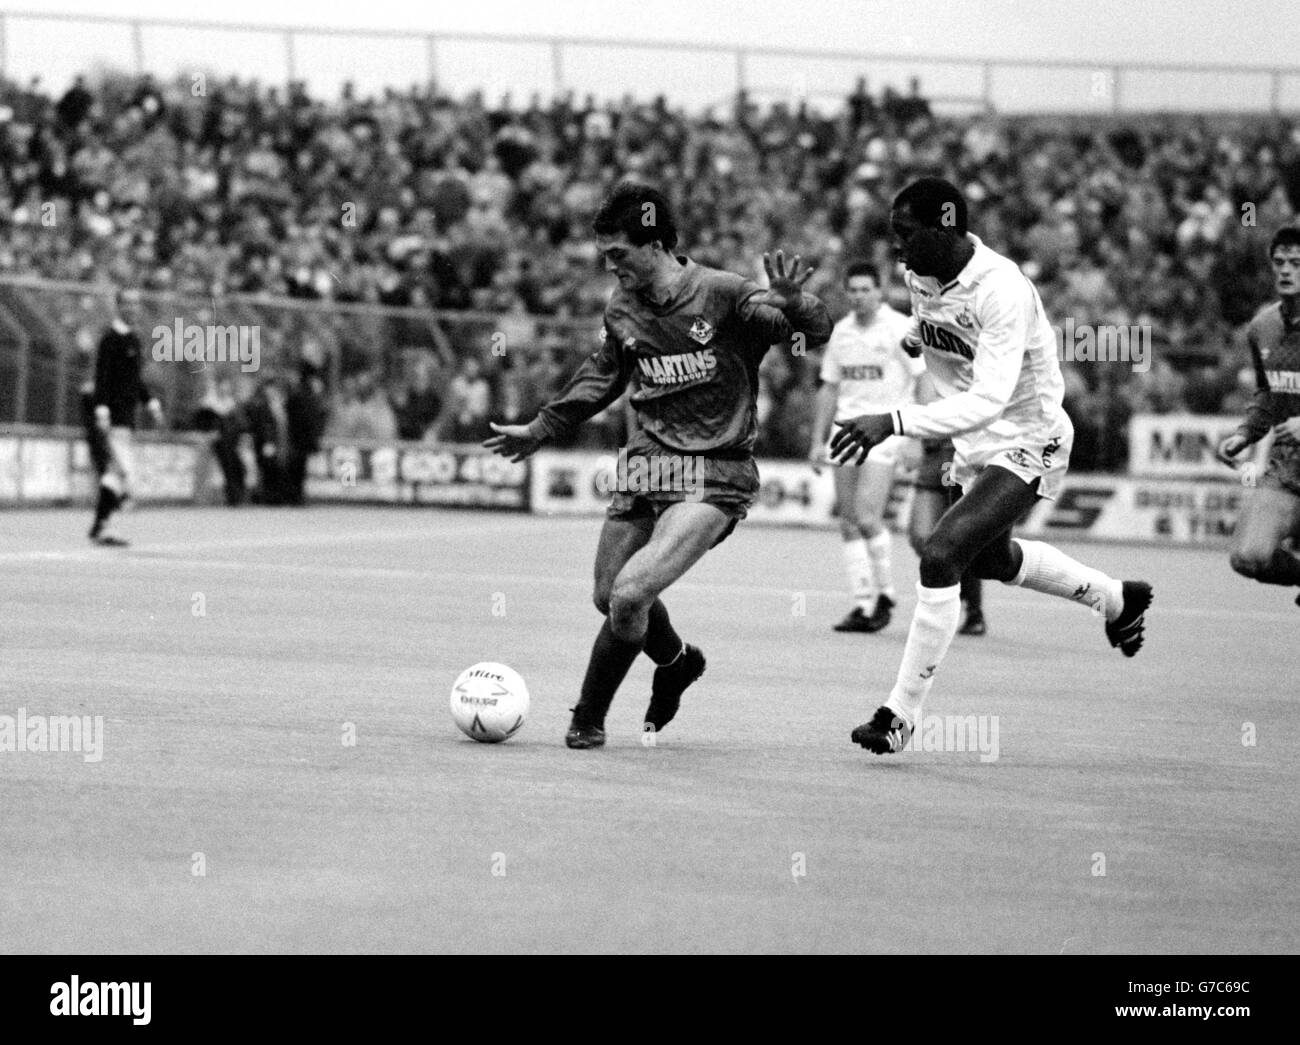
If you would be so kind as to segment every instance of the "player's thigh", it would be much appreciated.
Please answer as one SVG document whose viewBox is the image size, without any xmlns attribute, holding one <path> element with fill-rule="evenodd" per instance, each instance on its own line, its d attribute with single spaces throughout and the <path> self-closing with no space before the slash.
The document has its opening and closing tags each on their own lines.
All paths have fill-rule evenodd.
<svg viewBox="0 0 1300 1045">
<path fill-rule="evenodd" d="M 628 562 L 650 539 L 656 523 L 652 516 L 646 515 L 624 519 L 606 519 L 602 527 L 595 559 L 593 601 L 602 613 L 607 612 L 609 599 L 615 579 Z"/>
<path fill-rule="evenodd" d="M 649 542 L 631 557 L 615 579 L 612 597 L 624 596 L 641 601 L 652 600 L 681 576 L 713 546 L 731 523 L 731 518 L 719 508 L 705 502 L 678 502 L 660 514 Z"/>
<path fill-rule="evenodd" d="M 1252 490 L 1241 512 L 1234 535 L 1233 554 L 1244 558 L 1269 559 L 1285 537 L 1296 535 L 1300 522 L 1300 498 L 1285 490 L 1259 485 Z"/>
<path fill-rule="evenodd" d="M 963 570 L 982 552 L 996 540 L 1009 540 L 1010 529 L 1037 501 L 1036 488 L 1009 471 L 996 466 L 990 466 L 983 469 L 958 500 L 942 515 L 926 543 L 923 556 L 941 558 Z"/>
</svg>

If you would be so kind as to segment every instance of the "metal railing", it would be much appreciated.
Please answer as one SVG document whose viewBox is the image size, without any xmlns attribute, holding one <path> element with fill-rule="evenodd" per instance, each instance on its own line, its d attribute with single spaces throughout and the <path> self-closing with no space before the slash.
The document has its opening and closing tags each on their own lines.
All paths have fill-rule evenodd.
<svg viewBox="0 0 1300 1045">
<path fill-rule="evenodd" d="M 1227 64 L 1101 62 L 824 50 L 573 36 L 434 32 L 249 24 L 0 10 L 0 73 L 11 78 L 39 74 L 47 83 L 104 62 L 123 71 L 166 75 L 206 69 L 276 82 L 305 79 L 314 84 L 356 79 L 371 87 L 432 83 L 451 93 L 473 89 L 562 93 L 569 90 L 617 96 L 635 82 L 637 95 L 667 91 L 678 104 L 708 104 L 744 91 L 759 99 L 842 99 L 858 76 L 869 75 L 873 87 L 920 77 L 926 98 L 937 105 L 1012 112 L 1045 111 L 1119 112 L 1167 109 L 1271 111 L 1300 110 L 1300 66 L 1247 66 Z M 329 41 L 365 41 L 367 47 L 329 51 Z M 233 35 L 260 48 L 215 42 Z M 651 59 L 633 70 L 627 66 L 643 57 Z M 53 26 L 56 42 L 42 43 Z M 611 66 L 624 78 L 610 82 Z"/>
<path fill-rule="evenodd" d="M 162 398 L 169 417 L 182 428 L 218 379 L 229 380 L 242 400 L 262 379 L 309 362 L 323 374 L 330 390 L 339 390 L 350 375 L 364 375 L 377 386 L 414 384 L 419 369 L 432 369 L 445 384 L 462 358 L 477 357 L 486 370 L 505 363 L 542 385 L 566 376 L 594 346 L 598 321 L 470 311 L 444 311 L 240 294 L 203 298 L 173 292 L 141 291 L 137 330 L 143 343 L 145 379 Z M 0 274 L 0 423 L 78 424 L 80 388 L 92 376 L 95 348 L 114 316 L 113 287 Z M 155 358 L 156 332 L 179 324 L 187 328 L 234 327 L 257 332 L 257 356 L 246 364 L 228 354 L 224 361 Z"/>
</svg>

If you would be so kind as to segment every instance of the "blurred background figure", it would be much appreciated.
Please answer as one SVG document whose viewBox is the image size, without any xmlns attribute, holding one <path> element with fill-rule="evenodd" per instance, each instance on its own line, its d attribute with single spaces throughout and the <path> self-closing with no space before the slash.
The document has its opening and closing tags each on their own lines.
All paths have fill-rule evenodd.
<svg viewBox="0 0 1300 1045">
<path fill-rule="evenodd" d="M 281 505 L 288 502 L 289 423 L 286 391 L 282 379 L 268 374 L 246 406 L 248 431 L 252 437 L 258 476 L 253 499 L 256 503 L 267 505 Z"/>
<path fill-rule="evenodd" d="M 408 357 L 404 376 L 396 382 L 396 390 L 390 396 L 390 405 L 396 417 L 398 437 L 403 440 L 420 441 L 442 412 L 443 400 L 440 390 L 441 380 L 441 369 L 436 357 L 429 353 L 420 352 Z"/>
<path fill-rule="evenodd" d="M 247 427 L 245 412 L 235 395 L 234 382 L 228 377 L 218 377 L 210 386 L 195 415 L 194 426 L 197 430 L 212 433 L 211 449 L 223 476 L 224 497 L 227 506 L 236 506 L 243 503 L 247 495 L 247 481 L 246 468 L 240 452 L 240 440 Z"/>
<path fill-rule="evenodd" d="M 438 441 L 453 443 L 478 443 L 492 435 L 490 426 L 491 388 L 476 357 L 470 356 L 463 360 L 459 371 L 450 384 L 448 404 L 439 423 L 435 437 Z"/>
</svg>

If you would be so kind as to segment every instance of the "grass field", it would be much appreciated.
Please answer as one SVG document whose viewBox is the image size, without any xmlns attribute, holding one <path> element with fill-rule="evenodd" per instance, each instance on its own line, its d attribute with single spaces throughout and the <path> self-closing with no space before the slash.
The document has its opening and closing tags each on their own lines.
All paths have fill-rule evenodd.
<svg viewBox="0 0 1300 1045">
<path fill-rule="evenodd" d="M 86 512 L 26 511 L 0 514 L 0 714 L 103 716 L 102 761 L 73 752 L 0 752 L 0 948 L 9 953 L 406 952 L 1291 952 L 1300 948 L 1300 756 L 1300 614 L 1289 593 L 1234 577 L 1223 553 L 1108 546 L 1064 547 L 1101 568 L 1155 584 L 1146 648 L 1131 662 L 1109 648 L 1088 611 L 1032 592 L 987 586 L 988 637 L 955 640 L 926 713 L 999 717 L 999 758 L 985 762 L 973 751 L 927 751 L 875 759 L 847 740 L 892 686 L 913 602 L 915 559 L 900 538 L 894 552 L 903 603 L 892 627 L 877 636 L 841 636 L 828 629 L 845 609 L 837 535 L 744 526 L 665 597 L 679 631 L 706 650 L 710 667 L 654 748 L 640 742 L 651 669 L 642 657 L 614 703 L 605 750 L 569 752 L 562 738 L 599 619 L 590 602 L 589 576 L 599 522 L 453 511 L 344 508 L 141 510 L 129 517 L 130 550 L 89 548 Z M 456 732 L 446 706 L 454 676 L 477 660 L 503 660 L 528 679 L 533 701 L 529 723 L 506 745 L 478 745 Z"/>
</svg>

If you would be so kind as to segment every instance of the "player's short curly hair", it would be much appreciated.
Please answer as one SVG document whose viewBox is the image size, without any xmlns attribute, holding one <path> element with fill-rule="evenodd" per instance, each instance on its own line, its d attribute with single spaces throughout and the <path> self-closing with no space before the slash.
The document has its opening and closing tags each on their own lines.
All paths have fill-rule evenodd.
<svg viewBox="0 0 1300 1045">
<path fill-rule="evenodd" d="M 666 251 L 673 249 L 678 242 L 678 232 L 671 206 L 662 193 L 647 184 L 625 181 L 617 185 L 606 198 L 594 217 L 592 228 L 600 236 L 615 236 L 623 232 L 632 245 L 641 246 L 654 241 L 660 242 Z"/>
<path fill-rule="evenodd" d="M 892 205 L 894 210 L 907 208 L 915 219 L 926 227 L 937 229 L 950 229 L 963 236 L 968 230 L 968 213 L 967 204 L 959 188 L 947 180 L 937 177 L 922 177 L 907 185 L 895 198 Z"/>
<path fill-rule="evenodd" d="M 853 277 L 860 276 L 870 276 L 877 287 L 881 287 L 881 280 L 878 269 L 875 265 L 869 262 L 858 260 L 850 263 L 845 270 L 844 281 L 846 286 Z"/>
<path fill-rule="evenodd" d="M 1269 247 L 1268 254 L 1270 259 L 1279 248 L 1288 247 L 1300 247 L 1300 226 L 1291 225 L 1280 228 L 1273 237 Z"/>
</svg>

